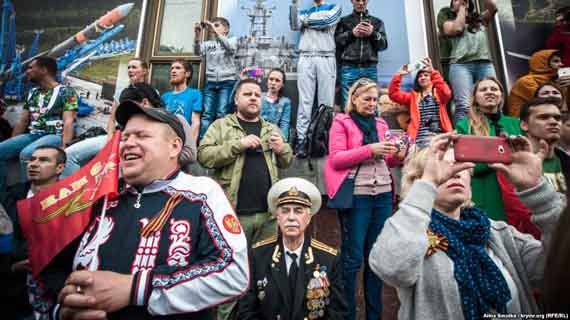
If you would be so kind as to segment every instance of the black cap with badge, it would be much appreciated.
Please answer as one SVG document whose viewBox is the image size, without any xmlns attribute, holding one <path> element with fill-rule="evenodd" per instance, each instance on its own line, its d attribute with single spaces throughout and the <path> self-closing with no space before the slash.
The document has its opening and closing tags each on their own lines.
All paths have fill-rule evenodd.
<svg viewBox="0 0 570 320">
<path fill-rule="evenodd" d="M 181 123 L 176 116 L 165 109 L 161 108 L 145 107 L 135 101 L 129 100 L 121 102 L 116 111 L 115 116 L 117 123 L 124 128 L 128 121 L 133 115 L 142 114 L 152 119 L 170 126 L 185 145 L 185 135 L 183 127 Z"/>
</svg>

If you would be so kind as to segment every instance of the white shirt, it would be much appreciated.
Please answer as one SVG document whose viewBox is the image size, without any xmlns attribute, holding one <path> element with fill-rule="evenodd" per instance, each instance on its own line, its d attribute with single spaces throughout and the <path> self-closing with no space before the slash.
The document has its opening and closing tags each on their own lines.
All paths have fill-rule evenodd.
<svg viewBox="0 0 570 320">
<path fill-rule="evenodd" d="M 283 246 L 285 250 L 285 262 L 287 270 L 287 274 L 289 274 L 290 267 L 293 260 L 287 253 L 287 252 L 291 253 L 295 253 L 297 255 L 297 259 L 296 260 L 297 266 L 299 266 L 304 240 L 299 247 L 295 250 L 290 250 L 286 247 L 284 242 L 283 241 Z"/>
</svg>

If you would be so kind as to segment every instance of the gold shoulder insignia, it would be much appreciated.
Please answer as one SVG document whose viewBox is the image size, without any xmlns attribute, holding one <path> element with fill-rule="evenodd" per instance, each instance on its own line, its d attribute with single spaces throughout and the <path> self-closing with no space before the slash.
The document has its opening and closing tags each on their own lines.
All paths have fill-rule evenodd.
<svg viewBox="0 0 570 320">
<path fill-rule="evenodd" d="M 332 255 L 337 256 L 338 252 L 338 250 L 334 249 L 334 248 L 315 239 L 311 239 L 311 246 L 322 251 L 324 251 Z"/>
<path fill-rule="evenodd" d="M 251 246 L 253 247 L 251 248 L 258 248 L 258 247 L 273 243 L 277 241 L 277 237 L 276 235 L 269 238 L 259 241 Z"/>
</svg>

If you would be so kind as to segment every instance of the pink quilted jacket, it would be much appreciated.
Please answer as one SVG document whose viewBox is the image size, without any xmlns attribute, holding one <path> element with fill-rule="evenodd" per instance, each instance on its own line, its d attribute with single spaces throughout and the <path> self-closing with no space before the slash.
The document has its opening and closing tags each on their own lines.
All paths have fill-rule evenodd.
<svg viewBox="0 0 570 320">
<path fill-rule="evenodd" d="M 352 168 L 364 161 L 372 158 L 372 151 L 368 145 L 362 145 L 363 134 L 348 114 L 342 114 L 340 113 L 335 116 L 330 130 L 329 143 L 329 155 L 325 163 L 324 175 L 328 195 L 331 199 L 336 193 Z M 389 129 L 387 124 L 382 118 L 376 118 L 376 125 L 379 138 L 379 141 L 385 140 L 385 132 Z M 389 168 L 399 164 L 399 162 L 394 156 L 387 156 L 385 159 Z"/>
</svg>

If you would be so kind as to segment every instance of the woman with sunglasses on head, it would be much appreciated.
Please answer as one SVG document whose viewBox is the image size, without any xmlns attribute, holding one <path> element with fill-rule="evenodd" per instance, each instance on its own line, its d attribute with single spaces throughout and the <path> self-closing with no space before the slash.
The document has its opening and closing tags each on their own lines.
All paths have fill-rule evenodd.
<svg viewBox="0 0 570 320">
<path fill-rule="evenodd" d="M 469 116 L 458 123 L 456 129 L 459 134 L 482 136 L 520 135 L 522 132 L 520 126 L 520 119 L 506 116 L 502 112 L 505 99 L 505 92 L 499 81 L 493 77 L 487 77 L 475 84 L 472 95 L 472 103 L 470 107 Z M 510 189 L 510 184 L 491 167 L 482 163 L 477 163 L 474 170 L 474 174 L 471 180 L 471 188 L 473 192 L 472 198 L 476 206 L 484 210 L 492 220 L 506 220 L 505 205 L 503 196 L 506 191 L 505 188 Z"/>
<path fill-rule="evenodd" d="M 450 88 L 445 82 L 438 71 L 434 69 L 430 58 L 425 58 L 423 62 L 425 66 L 417 72 L 414 82 L 414 86 L 412 91 L 408 92 L 401 91 L 401 87 L 402 77 L 411 73 L 410 65 L 404 65 L 392 78 L 389 89 L 389 96 L 391 100 L 397 103 L 408 107 L 410 115 L 410 123 L 408 127 L 407 132 L 411 140 L 420 148 L 427 146 L 431 137 L 437 134 L 453 130 L 453 125 L 447 113 L 446 106 L 452 96 Z"/>
<path fill-rule="evenodd" d="M 362 77 L 354 83 L 349 92 L 345 113 L 338 113 L 334 118 L 329 137 L 329 155 L 325 164 L 324 174 L 330 206 L 342 210 L 339 214 L 342 231 L 341 261 L 343 265 L 344 295 L 347 302 L 349 314 L 345 319 L 354 319 L 356 312 L 356 276 L 364 261 L 364 294 L 366 302 L 367 319 L 379 319 L 381 314 L 381 293 L 382 283 L 378 277 L 371 272 L 368 263 L 368 256 L 373 243 L 380 232 L 385 221 L 392 212 L 393 198 L 393 182 L 388 168 L 398 163 L 398 158 L 403 158 L 404 149 L 400 151 L 397 143 L 387 139 L 388 127 L 385 121 L 377 117 L 378 93 L 376 82 Z"/>
<path fill-rule="evenodd" d="M 486 318 L 497 318 L 496 314 L 513 315 L 519 320 L 523 314 L 541 314 L 532 289 L 540 286 L 545 275 L 544 264 L 549 246 L 557 245 L 550 240 L 564 205 L 563 199 L 542 176 L 542 164 L 547 148 L 544 140 L 538 153 L 533 153 L 530 141 L 522 136 L 510 140 L 513 150 L 513 161 L 511 165 L 493 164 L 493 168 L 502 172 L 516 188 L 517 194 L 532 213 L 533 221 L 544 231 L 542 241 L 538 241 L 530 235 L 521 233 L 503 222 L 490 220 L 485 211 L 471 205 L 471 192 L 470 181 L 474 164 L 455 162 L 449 143 L 458 137 L 448 133 L 434 137 L 429 147 L 407 157 L 402 180 L 402 191 L 404 198 L 395 214 L 388 219 L 370 254 L 370 267 L 385 281 L 397 289 L 400 300 L 399 319 L 418 320 L 478 320 Z"/>
<path fill-rule="evenodd" d="M 446 55 L 449 60 L 449 82 L 454 93 L 455 111 L 455 123 L 468 116 L 469 108 L 469 96 L 475 82 L 487 76 L 496 76 L 488 44 L 487 33 L 487 28 L 492 22 L 497 11 L 496 0 L 485 0 L 485 11 L 478 13 L 473 0 L 451 0 L 450 5 L 440 10 L 437 19 L 438 28 L 444 39 L 444 45 L 449 51 Z"/>
</svg>

